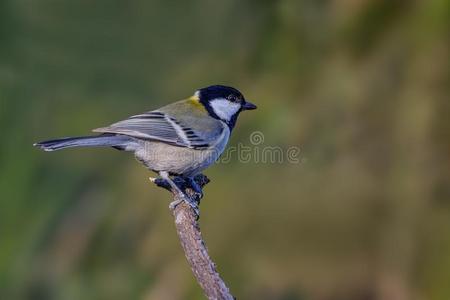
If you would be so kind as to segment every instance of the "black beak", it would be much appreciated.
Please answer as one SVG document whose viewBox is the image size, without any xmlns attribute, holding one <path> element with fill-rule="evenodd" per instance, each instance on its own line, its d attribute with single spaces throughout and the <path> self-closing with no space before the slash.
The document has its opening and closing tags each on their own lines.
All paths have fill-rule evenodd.
<svg viewBox="0 0 450 300">
<path fill-rule="evenodd" d="M 257 108 L 257 106 L 252 103 L 248 102 L 245 102 L 242 107 L 243 110 L 253 110 Z"/>
</svg>

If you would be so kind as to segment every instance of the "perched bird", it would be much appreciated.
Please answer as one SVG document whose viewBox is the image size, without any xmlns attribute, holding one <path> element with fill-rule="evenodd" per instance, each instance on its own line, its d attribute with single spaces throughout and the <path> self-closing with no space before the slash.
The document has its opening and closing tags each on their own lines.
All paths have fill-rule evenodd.
<svg viewBox="0 0 450 300">
<path fill-rule="evenodd" d="M 53 151 L 71 147 L 112 147 L 119 150 L 134 152 L 135 157 L 149 169 L 157 173 L 179 192 L 181 192 L 169 176 L 181 176 L 188 180 L 197 192 L 202 191 L 195 183 L 193 177 L 201 172 L 217 160 L 225 149 L 232 131 L 239 115 L 242 111 L 256 109 L 255 105 L 246 101 L 243 95 L 235 88 L 219 85 L 215 85 L 197 90 L 193 96 L 187 99 L 176 102 L 155 110 L 132 116 L 127 119 L 105 127 L 94 129 L 100 135 L 77 137 L 71 137 L 45 141 L 33 145 L 47 151 Z"/>
</svg>

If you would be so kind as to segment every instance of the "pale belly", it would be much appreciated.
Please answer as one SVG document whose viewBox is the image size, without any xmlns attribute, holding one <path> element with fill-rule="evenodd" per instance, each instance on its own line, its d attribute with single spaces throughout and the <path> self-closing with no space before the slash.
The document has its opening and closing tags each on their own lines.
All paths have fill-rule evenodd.
<svg viewBox="0 0 450 300">
<path fill-rule="evenodd" d="M 140 161 L 150 169 L 157 172 L 162 171 L 166 171 L 173 174 L 188 176 L 193 176 L 199 173 L 215 162 L 221 154 L 214 150 L 196 150 L 187 148 L 172 146 L 158 142 L 145 142 L 145 146 L 135 153 L 137 159 Z"/>
<path fill-rule="evenodd" d="M 229 130 L 227 128 L 219 139 L 215 146 L 208 149 L 197 150 L 183 147 L 172 146 L 161 142 L 146 141 L 142 143 L 142 148 L 138 149 L 135 153 L 136 158 L 144 164 L 148 168 L 156 172 L 162 171 L 166 171 L 173 174 L 192 177 L 201 172 L 212 164 L 218 159 L 225 149 L 229 136 Z"/>
</svg>

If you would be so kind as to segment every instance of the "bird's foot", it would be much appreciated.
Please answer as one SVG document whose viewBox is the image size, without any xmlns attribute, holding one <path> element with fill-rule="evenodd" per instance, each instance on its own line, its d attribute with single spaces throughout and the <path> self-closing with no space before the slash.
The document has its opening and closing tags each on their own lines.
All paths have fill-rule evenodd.
<svg viewBox="0 0 450 300">
<path fill-rule="evenodd" d="M 173 210 L 180 204 L 185 200 L 183 199 L 179 199 L 172 201 L 169 205 L 169 209 L 172 210 Z"/>
<path fill-rule="evenodd" d="M 178 176 L 171 178 L 166 174 L 160 173 L 162 178 L 150 178 L 150 181 L 154 183 L 158 186 L 168 190 L 172 192 L 175 196 L 176 200 L 170 203 L 169 208 L 173 210 L 181 203 L 184 201 L 186 203 L 192 208 L 196 215 L 198 220 L 200 212 L 199 207 L 199 202 L 203 194 L 200 185 L 192 179 L 185 177 Z M 207 181 L 205 180 L 200 182 L 200 184 Z"/>
<path fill-rule="evenodd" d="M 170 203 L 169 207 L 171 210 L 175 209 L 178 205 L 184 201 L 193 209 L 197 216 L 197 220 L 199 217 L 199 207 L 200 201 L 203 195 L 202 187 L 209 183 L 209 179 L 204 175 L 200 174 L 192 178 L 179 176 L 171 178 L 166 175 L 168 174 L 162 174 L 161 178 L 150 178 L 150 181 L 158 186 L 170 191 L 175 194 L 177 200 Z"/>
<path fill-rule="evenodd" d="M 190 206 L 194 212 L 196 216 L 197 221 L 198 220 L 200 215 L 199 202 L 196 201 L 196 200 L 189 197 L 185 194 L 184 194 L 177 197 L 177 200 L 172 201 L 169 205 L 169 207 L 172 211 L 173 210 L 180 204 L 184 202 Z"/>
<path fill-rule="evenodd" d="M 201 197 L 199 195 L 198 191 L 194 189 L 191 183 L 188 179 L 181 177 L 174 177 L 173 183 L 177 186 L 178 190 L 176 191 L 178 200 L 172 202 L 169 207 L 173 209 L 179 204 L 183 201 L 191 207 L 195 214 L 198 221 L 200 215 L 200 211 L 199 206 Z M 196 188 L 200 189 L 201 196 L 203 196 L 201 189 L 197 184 Z"/>
<path fill-rule="evenodd" d="M 192 194 L 190 198 L 196 199 L 194 200 L 199 203 L 200 203 L 200 201 L 203 197 L 204 194 L 203 193 L 201 186 L 197 183 L 195 179 L 191 177 L 186 177 L 184 178 L 187 186 L 187 188 L 189 188 L 194 192 L 190 193 Z"/>
</svg>

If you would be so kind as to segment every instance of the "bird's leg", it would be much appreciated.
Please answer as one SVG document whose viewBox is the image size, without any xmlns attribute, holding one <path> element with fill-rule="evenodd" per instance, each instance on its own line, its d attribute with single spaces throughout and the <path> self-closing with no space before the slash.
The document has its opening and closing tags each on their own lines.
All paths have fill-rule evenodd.
<svg viewBox="0 0 450 300">
<path fill-rule="evenodd" d="M 164 171 L 160 171 L 159 174 L 163 180 L 165 180 L 170 186 L 174 193 L 178 195 L 179 197 L 179 198 L 183 199 L 187 197 L 183 192 L 173 181 L 170 177 L 168 173 Z M 172 203 L 177 202 L 174 206 L 173 204 L 173 208 L 181 202 L 181 200 L 178 200 L 171 203 L 171 207 L 172 205 Z"/>
<path fill-rule="evenodd" d="M 178 187 L 176 183 L 170 178 L 168 173 L 163 171 L 159 173 L 162 179 L 163 179 L 170 185 L 172 189 L 178 196 L 178 200 L 171 202 L 169 206 L 172 210 L 183 201 L 190 205 L 197 215 L 198 217 L 199 215 L 199 209 L 197 201 L 196 201 L 190 197 Z"/>
</svg>

